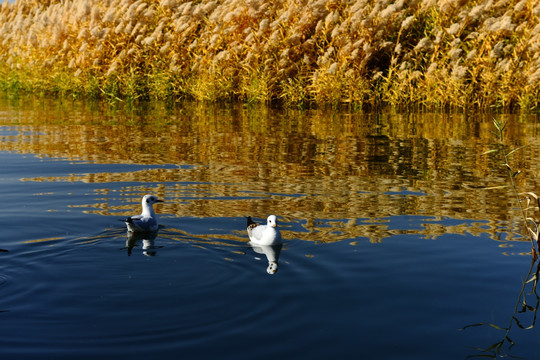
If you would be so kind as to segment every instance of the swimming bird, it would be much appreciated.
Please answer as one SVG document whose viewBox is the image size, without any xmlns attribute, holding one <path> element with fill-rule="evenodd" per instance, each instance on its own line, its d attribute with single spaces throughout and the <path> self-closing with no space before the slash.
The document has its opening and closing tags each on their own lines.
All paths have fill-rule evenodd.
<svg viewBox="0 0 540 360">
<path fill-rule="evenodd" d="M 153 203 L 164 202 L 153 195 L 144 195 L 141 202 L 142 206 L 142 213 L 139 215 L 129 217 L 124 220 L 127 226 L 128 231 L 156 231 L 158 227 L 157 217 L 154 211 L 153 207 Z"/>
<path fill-rule="evenodd" d="M 267 225 L 262 225 L 258 224 L 253 221 L 249 215 L 247 218 L 247 230 L 249 238 L 252 244 L 261 245 L 275 245 L 280 244 L 282 239 L 279 230 L 275 227 L 277 227 L 276 215 L 270 215 L 267 219 Z"/>
</svg>

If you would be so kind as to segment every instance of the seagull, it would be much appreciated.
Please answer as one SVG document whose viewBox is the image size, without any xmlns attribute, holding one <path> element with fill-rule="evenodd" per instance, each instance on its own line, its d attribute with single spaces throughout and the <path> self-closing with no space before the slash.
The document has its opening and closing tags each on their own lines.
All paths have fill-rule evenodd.
<svg viewBox="0 0 540 360">
<path fill-rule="evenodd" d="M 267 219 L 267 225 L 260 225 L 256 223 L 252 220 L 250 216 L 247 217 L 247 230 L 249 238 L 252 244 L 259 245 L 276 245 L 281 243 L 281 235 L 278 229 L 276 228 L 277 224 L 275 215 L 270 215 Z"/>
<path fill-rule="evenodd" d="M 141 202 L 142 206 L 142 213 L 139 215 L 129 217 L 124 220 L 127 226 L 128 231 L 134 232 L 137 231 L 156 231 L 158 227 L 157 217 L 152 206 L 154 203 L 163 202 L 153 195 L 144 195 Z"/>
</svg>

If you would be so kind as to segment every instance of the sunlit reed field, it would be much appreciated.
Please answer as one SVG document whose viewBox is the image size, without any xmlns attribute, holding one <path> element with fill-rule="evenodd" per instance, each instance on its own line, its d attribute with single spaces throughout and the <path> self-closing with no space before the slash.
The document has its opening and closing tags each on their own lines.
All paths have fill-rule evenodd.
<svg viewBox="0 0 540 360">
<path fill-rule="evenodd" d="M 139 0 L 57 1 L 17 0 L 14 4 L 4 3 L 0 11 L 0 85 L 7 93 L 28 92 L 66 96 L 117 99 L 132 101 L 139 99 L 191 99 L 211 101 L 237 101 L 302 106 L 348 104 L 360 108 L 384 106 L 412 106 L 431 109 L 538 110 L 540 106 L 540 2 L 536 0 L 482 0 L 478 1 L 428 0 L 352 0 L 221 0 L 181 1 L 177 0 L 145 1 Z"/>
</svg>

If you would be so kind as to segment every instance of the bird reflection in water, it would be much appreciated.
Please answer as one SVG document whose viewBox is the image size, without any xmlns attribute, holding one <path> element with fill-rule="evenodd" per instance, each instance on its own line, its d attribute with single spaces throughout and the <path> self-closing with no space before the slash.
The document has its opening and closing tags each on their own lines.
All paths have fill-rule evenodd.
<svg viewBox="0 0 540 360">
<path fill-rule="evenodd" d="M 127 231 L 126 247 L 128 256 L 130 256 L 134 247 L 137 247 L 142 241 L 143 254 L 147 256 L 155 256 L 157 253 L 157 249 L 161 248 L 161 246 L 155 246 L 155 238 L 157 237 L 158 231 L 141 232 L 137 232 Z"/>
<path fill-rule="evenodd" d="M 268 261 L 267 274 L 274 274 L 278 271 L 278 266 L 279 256 L 282 248 L 282 244 L 274 245 L 257 245 L 250 242 L 251 246 L 256 253 L 265 255 Z"/>
</svg>

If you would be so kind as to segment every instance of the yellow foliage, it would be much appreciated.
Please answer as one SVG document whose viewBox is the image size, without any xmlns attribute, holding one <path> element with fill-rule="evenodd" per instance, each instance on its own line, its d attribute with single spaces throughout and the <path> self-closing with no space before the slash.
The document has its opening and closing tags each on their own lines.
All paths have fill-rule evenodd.
<svg viewBox="0 0 540 360">
<path fill-rule="evenodd" d="M 110 96 L 123 99 L 183 97 L 214 101 L 237 100 L 266 103 L 279 100 L 285 104 L 333 104 L 346 103 L 358 105 L 418 105 L 434 108 L 446 107 L 492 109 L 534 109 L 539 107 L 540 75 L 540 4 L 537 0 L 481 1 L 408 1 L 282 0 L 270 2 L 266 0 L 201 0 L 196 2 L 179 0 L 148 0 L 48 1 L 18 0 L 14 4 L 4 3 L 0 8 L 0 86 L 9 91 L 26 90 L 82 96 Z"/>
</svg>

